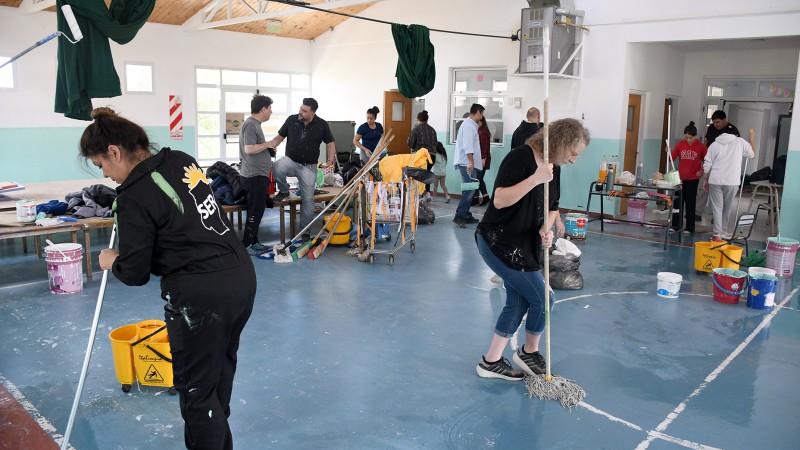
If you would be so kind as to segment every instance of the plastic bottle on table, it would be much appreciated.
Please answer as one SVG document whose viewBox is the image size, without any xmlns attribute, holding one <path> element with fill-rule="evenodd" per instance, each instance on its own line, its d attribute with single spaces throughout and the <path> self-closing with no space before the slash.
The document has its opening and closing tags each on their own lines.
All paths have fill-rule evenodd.
<svg viewBox="0 0 800 450">
<path fill-rule="evenodd" d="M 637 165 L 636 169 L 635 180 L 635 184 L 638 185 L 642 185 L 644 182 L 644 168 L 643 163 L 641 160 Z"/>
<path fill-rule="evenodd" d="M 596 191 L 602 191 L 604 187 L 603 185 L 606 181 L 607 176 L 608 162 L 606 156 L 607 155 L 603 155 L 600 165 L 598 176 L 598 180 L 596 186 Z"/>
</svg>

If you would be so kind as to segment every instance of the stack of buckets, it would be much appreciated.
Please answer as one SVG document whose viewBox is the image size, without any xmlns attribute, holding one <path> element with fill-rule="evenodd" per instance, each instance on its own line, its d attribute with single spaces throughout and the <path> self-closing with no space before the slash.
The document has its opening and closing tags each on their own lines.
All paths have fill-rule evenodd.
<svg viewBox="0 0 800 450">
<path fill-rule="evenodd" d="M 116 376 L 124 392 L 128 392 L 133 382 L 138 380 L 140 385 L 167 387 L 170 394 L 174 395 L 172 362 L 169 341 L 164 320 L 147 320 L 134 324 L 126 325 L 115 329 L 109 334 L 114 362 Z"/>
</svg>

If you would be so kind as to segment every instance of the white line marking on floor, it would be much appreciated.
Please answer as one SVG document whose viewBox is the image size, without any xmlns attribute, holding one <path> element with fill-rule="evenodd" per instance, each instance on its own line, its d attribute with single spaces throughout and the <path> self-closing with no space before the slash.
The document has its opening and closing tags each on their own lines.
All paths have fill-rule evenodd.
<svg viewBox="0 0 800 450">
<path fill-rule="evenodd" d="M 612 415 L 593 406 L 582 401 L 578 405 L 590 411 L 595 413 L 606 417 L 613 422 L 617 422 L 629 427 L 638 431 L 644 430 L 639 426 Z"/>
<path fill-rule="evenodd" d="M 652 431 L 648 433 L 648 438 L 640 443 L 635 450 L 642 450 L 647 449 L 652 441 L 657 438 L 661 438 L 659 434 L 664 432 L 685 409 L 687 404 L 693 397 L 697 397 L 747 346 L 755 337 L 758 333 L 768 325 L 778 312 L 794 295 L 800 288 L 795 288 L 783 299 L 781 303 L 768 314 L 764 316 L 761 322 L 727 358 L 705 378 L 704 382 L 682 402 Z"/>
<path fill-rule="evenodd" d="M 6 389 L 32 418 L 36 421 L 40 428 L 49 434 L 54 441 L 60 445 L 63 440 L 63 435 L 57 432 L 57 430 L 47 419 L 42 416 L 34 406 L 11 381 L 0 374 L 0 382 Z M 69 443 L 67 448 L 74 450 L 76 449 Z"/>
</svg>

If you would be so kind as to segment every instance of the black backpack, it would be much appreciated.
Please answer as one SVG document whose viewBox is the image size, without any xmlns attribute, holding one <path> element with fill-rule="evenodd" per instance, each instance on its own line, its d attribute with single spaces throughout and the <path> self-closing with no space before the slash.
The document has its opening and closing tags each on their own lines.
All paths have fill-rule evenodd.
<svg viewBox="0 0 800 450">
<path fill-rule="evenodd" d="M 426 204 L 425 200 L 421 200 L 419 204 L 418 213 L 418 220 L 417 220 L 419 224 L 430 224 L 434 223 L 435 219 L 435 214 L 432 208 Z"/>
</svg>

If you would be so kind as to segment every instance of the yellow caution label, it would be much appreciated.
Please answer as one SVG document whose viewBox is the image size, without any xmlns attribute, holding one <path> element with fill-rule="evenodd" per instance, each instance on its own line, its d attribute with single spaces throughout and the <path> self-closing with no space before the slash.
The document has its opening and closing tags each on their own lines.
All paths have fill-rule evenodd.
<svg viewBox="0 0 800 450">
<path fill-rule="evenodd" d="M 154 364 L 150 364 L 150 365 L 144 378 L 144 381 L 148 383 L 164 383 L 164 378 L 156 368 Z"/>
</svg>

